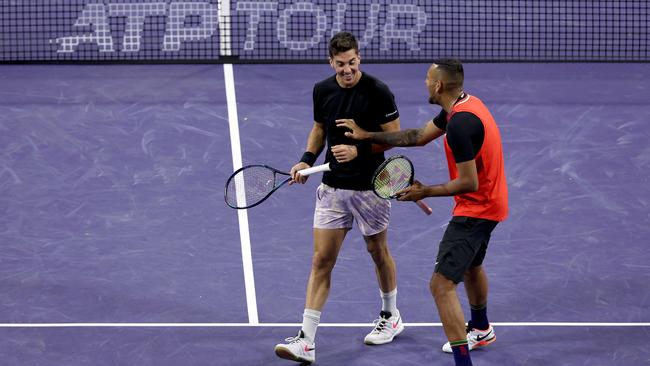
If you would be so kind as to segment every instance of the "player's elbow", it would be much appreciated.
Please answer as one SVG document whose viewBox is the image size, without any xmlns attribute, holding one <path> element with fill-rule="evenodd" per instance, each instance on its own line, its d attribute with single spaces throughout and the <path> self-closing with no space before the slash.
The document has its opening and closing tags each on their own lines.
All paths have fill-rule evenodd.
<svg viewBox="0 0 650 366">
<path fill-rule="evenodd" d="M 461 193 L 465 194 L 466 193 L 472 193 L 478 191 L 479 187 L 479 183 L 478 180 L 472 179 L 465 179 L 461 181 L 460 189 Z"/>
<path fill-rule="evenodd" d="M 413 138 L 415 141 L 413 145 L 419 147 L 427 145 L 431 140 L 424 136 L 422 132 L 423 131 L 417 130 L 416 131 L 414 138 Z"/>
<path fill-rule="evenodd" d="M 423 135 L 422 133 L 418 133 L 415 140 L 414 146 L 419 146 L 419 147 L 427 145 L 428 143 L 432 141 L 432 139 L 427 136 Z"/>
<path fill-rule="evenodd" d="M 477 192 L 479 188 L 479 186 L 478 181 L 473 181 L 469 186 L 469 191 L 470 193 Z"/>
</svg>

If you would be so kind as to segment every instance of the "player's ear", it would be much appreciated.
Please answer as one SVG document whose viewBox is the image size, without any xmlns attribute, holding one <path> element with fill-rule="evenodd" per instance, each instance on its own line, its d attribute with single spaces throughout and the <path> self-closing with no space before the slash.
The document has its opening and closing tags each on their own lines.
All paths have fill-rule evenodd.
<svg viewBox="0 0 650 366">
<path fill-rule="evenodd" d="M 434 90 L 439 94 L 440 94 L 446 91 L 446 83 L 442 80 L 436 80 L 435 87 L 434 85 Z"/>
</svg>

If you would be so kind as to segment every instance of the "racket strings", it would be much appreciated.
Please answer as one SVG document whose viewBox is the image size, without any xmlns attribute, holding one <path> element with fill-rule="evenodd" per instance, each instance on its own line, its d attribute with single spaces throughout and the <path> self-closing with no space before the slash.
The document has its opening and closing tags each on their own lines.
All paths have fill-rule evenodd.
<svg viewBox="0 0 650 366">
<path fill-rule="evenodd" d="M 377 175 L 374 182 L 374 189 L 380 197 L 387 198 L 394 198 L 396 193 L 410 185 L 413 173 L 413 169 L 411 163 L 405 159 L 398 158 L 389 161 Z"/>
<path fill-rule="evenodd" d="M 262 166 L 252 166 L 240 171 L 232 177 L 228 183 L 226 191 L 226 201 L 232 207 L 245 207 L 256 203 L 267 196 L 276 186 L 276 173 L 269 169 Z"/>
</svg>

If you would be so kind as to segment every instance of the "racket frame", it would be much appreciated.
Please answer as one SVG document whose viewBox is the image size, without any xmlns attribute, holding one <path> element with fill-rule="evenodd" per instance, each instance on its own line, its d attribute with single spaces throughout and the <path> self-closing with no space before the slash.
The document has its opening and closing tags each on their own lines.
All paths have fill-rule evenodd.
<svg viewBox="0 0 650 366">
<path fill-rule="evenodd" d="M 386 199 L 394 199 L 398 196 L 394 195 L 388 197 L 381 195 L 376 188 L 375 182 L 379 179 L 379 175 L 382 174 L 385 167 L 393 161 L 398 159 L 402 159 L 408 162 L 410 166 L 411 170 L 411 174 L 408 181 L 408 186 L 412 185 L 414 180 L 414 168 L 412 162 L 406 157 L 402 155 L 394 155 L 383 161 L 381 165 L 376 169 L 371 180 L 372 184 L 372 188 L 374 193 L 381 198 Z"/>
<path fill-rule="evenodd" d="M 246 209 L 254 207 L 260 204 L 270 197 L 277 190 L 287 183 L 291 181 L 290 173 L 285 172 L 264 164 L 250 164 L 242 167 L 233 172 L 227 180 L 224 189 L 224 200 L 229 207 L 236 209 Z M 228 190 L 231 180 L 235 179 L 238 173 L 252 167 L 263 167 L 273 172 L 275 179 L 277 175 L 289 176 L 280 183 L 276 185 L 263 197 L 257 201 L 251 204 L 247 204 L 246 206 L 233 206 L 228 201 Z M 327 163 L 300 170 L 298 173 L 304 176 L 308 176 L 317 173 L 331 170 L 329 163 Z M 278 182 L 274 179 L 274 183 Z M 244 191 L 247 189 L 244 186 Z"/>
<path fill-rule="evenodd" d="M 398 197 L 397 195 L 393 195 L 389 197 L 384 197 L 377 191 L 375 183 L 379 175 L 383 173 L 384 168 L 392 161 L 397 159 L 401 159 L 405 160 L 409 163 L 411 170 L 411 174 L 408 181 L 408 186 L 412 185 L 414 181 L 414 167 L 412 161 L 405 156 L 401 155 L 394 155 L 385 160 L 375 171 L 372 178 L 372 188 L 374 193 L 379 197 L 383 199 L 394 199 Z M 432 210 L 426 203 L 421 200 L 414 201 L 426 215 L 430 215 L 432 212 Z"/>
</svg>

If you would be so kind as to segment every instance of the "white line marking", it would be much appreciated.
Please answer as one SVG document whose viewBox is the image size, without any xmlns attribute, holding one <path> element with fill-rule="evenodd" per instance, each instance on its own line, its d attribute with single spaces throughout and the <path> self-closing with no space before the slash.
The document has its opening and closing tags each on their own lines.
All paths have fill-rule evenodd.
<svg viewBox="0 0 650 366">
<path fill-rule="evenodd" d="M 90 327 L 300 327 L 302 323 L 258 323 L 254 324 L 250 323 L 31 323 L 0 323 L 0 328 L 67 328 Z M 636 323 L 594 322 L 495 322 L 491 325 L 506 327 L 650 327 L 650 322 Z M 372 327 L 373 323 L 321 323 L 318 327 Z M 441 327 L 441 323 L 403 323 L 407 327 Z"/>
<path fill-rule="evenodd" d="M 247 210 L 237 210 L 238 216 L 244 275 L 247 305 L 249 323 L 256 326 L 259 323 L 255 287 L 250 238 Z M 227 101 L 230 135 L 233 165 L 234 171 L 242 167 L 242 159 L 238 121 L 238 114 L 237 110 L 233 68 L 232 64 L 223 64 Z"/>
</svg>

